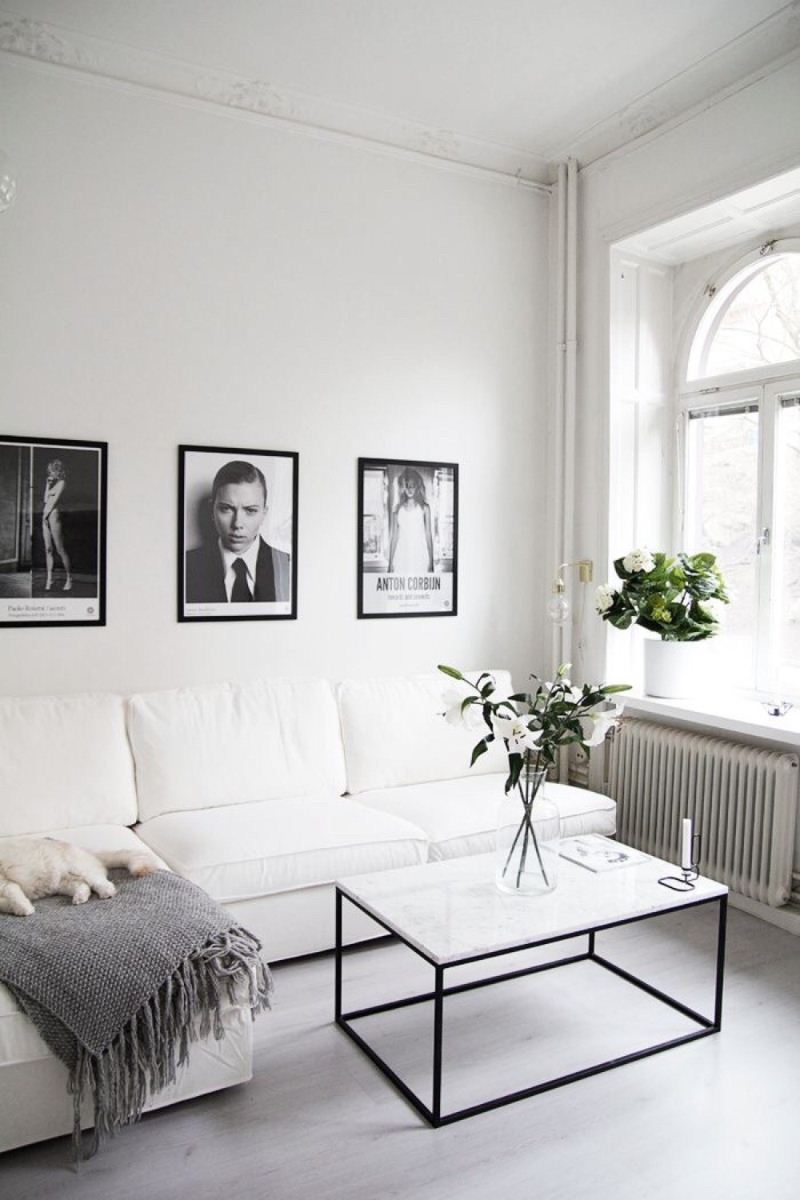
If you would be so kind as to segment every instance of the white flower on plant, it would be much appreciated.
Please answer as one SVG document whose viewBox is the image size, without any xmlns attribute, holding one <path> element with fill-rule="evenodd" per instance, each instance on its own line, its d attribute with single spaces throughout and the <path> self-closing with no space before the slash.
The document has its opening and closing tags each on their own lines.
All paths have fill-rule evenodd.
<svg viewBox="0 0 800 1200">
<path fill-rule="evenodd" d="M 579 718 L 582 734 L 582 744 L 589 748 L 601 745 L 607 736 L 609 730 L 620 716 L 623 710 L 621 705 L 615 705 L 603 710 L 596 710 Z"/>
<path fill-rule="evenodd" d="M 596 589 L 595 598 L 595 606 L 597 613 L 601 615 L 611 608 L 617 596 L 617 591 L 611 584 L 602 584 Z"/>
<path fill-rule="evenodd" d="M 633 573 L 643 572 L 647 573 L 654 569 L 655 563 L 653 556 L 647 548 L 643 547 L 630 551 L 623 559 L 623 565 L 626 571 Z"/>
<path fill-rule="evenodd" d="M 462 705 L 468 694 L 455 688 L 449 688 L 444 693 L 442 699 L 445 706 L 444 718 L 448 723 L 456 727 L 463 727 L 471 731 L 478 731 L 485 727 L 479 704 Z"/>
<path fill-rule="evenodd" d="M 492 715 L 492 726 L 496 736 L 506 741 L 509 753 L 522 753 L 536 748 L 542 736 L 542 730 L 530 730 L 527 723 L 530 719 L 530 714 L 503 716 L 496 713 Z"/>
</svg>

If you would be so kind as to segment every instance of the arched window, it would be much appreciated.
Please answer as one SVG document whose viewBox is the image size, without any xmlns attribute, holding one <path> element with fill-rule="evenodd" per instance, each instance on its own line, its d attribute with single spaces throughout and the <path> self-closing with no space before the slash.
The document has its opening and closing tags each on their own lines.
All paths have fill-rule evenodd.
<svg viewBox="0 0 800 1200">
<path fill-rule="evenodd" d="M 800 359 L 800 253 L 793 251 L 758 260 L 739 271 L 715 294 L 699 324 L 690 350 L 687 377 L 689 381 L 782 363 Z"/>
<path fill-rule="evenodd" d="M 683 432 L 682 541 L 690 552 L 706 548 L 717 555 L 733 597 L 727 616 L 730 661 L 737 663 L 741 683 L 768 695 L 789 695 L 800 704 L 800 251 L 795 240 L 750 257 L 718 285 L 705 288 L 705 307 L 686 337 L 689 344 L 680 399 Z"/>
</svg>

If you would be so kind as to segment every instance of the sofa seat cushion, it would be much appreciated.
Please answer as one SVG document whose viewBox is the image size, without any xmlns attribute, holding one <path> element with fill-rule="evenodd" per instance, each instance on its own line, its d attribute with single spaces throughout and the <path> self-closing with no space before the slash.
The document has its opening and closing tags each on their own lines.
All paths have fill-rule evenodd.
<svg viewBox="0 0 800 1200">
<path fill-rule="evenodd" d="M 227 903 L 328 882 L 343 876 L 426 862 L 429 847 L 424 831 L 398 816 L 366 808 L 347 798 L 331 797 L 324 800 L 296 798 L 161 815 L 137 826 L 137 834 L 179 874 L 200 886 L 219 902 Z"/>
<path fill-rule="evenodd" d="M 364 792 L 357 795 L 358 802 L 374 810 L 406 819 L 423 829 L 430 840 L 430 859 L 437 860 L 493 851 L 498 807 L 503 793 L 505 774 L 494 774 Z M 561 836 L 566 837 L 589 833 L 614 834 L 616 806 L 612 798 L 589 790 L 555 783 L 546 783 L 546 794 L 558 807 L 561 820 Z"/>
<path fill-rule="evenodd" d="M 35 838 L 48 837 L 68 842 L 95 853 L 105 851 L 128 850 L 148 853 L 149 849 L 130 827 L 114 824 L 104 824 L 73 828 L 52 829 L 31 836 Z M 160 867 L 167 867 L 163 861 L 159 859 Z M 0 845 L 7 839 L 4 835 L 0 840 Z"/>
</svg>

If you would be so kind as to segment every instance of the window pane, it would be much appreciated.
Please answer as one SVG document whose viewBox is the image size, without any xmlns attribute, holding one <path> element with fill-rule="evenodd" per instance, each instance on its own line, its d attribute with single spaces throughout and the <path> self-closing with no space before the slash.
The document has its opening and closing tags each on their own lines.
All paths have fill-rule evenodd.
<svg viewBox="0 0 800 1200">
<path fill-rule="evenodd" d="M 742 286 L 741 275 L 726 285 L 700 325 L 690 361 L 689 378 L 699 378 L 800 359 L 800 253 L 787 253 L 770 259 L 762 269 L 746 268 L 742 274 L 747 281 Z"/>
<path fill-rule="evenodd" d="M 784 403 L 779 416 L 780 422 L 778 443 L 780 456 L 779 471 L 780 488 L 776 503 L 780 558 L 776 564 L 776 601 L 775 608 L 778 621 L 776 655 L 778 665 L 777 672 L 778 690 L 800 695 L 800 406 L 791 400 Z"/>
<path fill-rule="evenodd" d="M 716 555 L 725 578 L 731 600 L 724 613 L 722 637 L 726 638 L 727 650 L 742 665 L 736 681 L 743 686 L 753 686 L 754 644 L 757 610 L 756 530 L 757 514 L 759 416 L 757 411 L 748 411 L 744 406 L 736 410 L 691 414 L 689 423 L 688 552 L 710 551 Z"/>
</svg>

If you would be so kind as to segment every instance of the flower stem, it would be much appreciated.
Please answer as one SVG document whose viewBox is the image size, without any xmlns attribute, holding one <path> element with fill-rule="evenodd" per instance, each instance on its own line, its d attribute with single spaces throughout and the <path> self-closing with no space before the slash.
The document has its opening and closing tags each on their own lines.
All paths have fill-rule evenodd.
<svg viewBox="0 0 800 1200">
<path fill-rule="evenodd" d="M 523 807 L 523 815 L 509 851 L 502 873 L 505 877 L 521 835 L 523 839 L 517 871 L 516 887 L 519 888 L 527 860 L 529 840 L 533 845 L 545 885 L 549 888 L 549 880 L 541 854 L 531 815 L 532 806 L 538 792 L 538 785 L 531 796 L 532 783 L 529 756 L 526 761 L 526 769 L 524 786 L 520 779 L 517 784 Z M 539 756 L 537 751 L 537 765 Z"/>
</svg>

